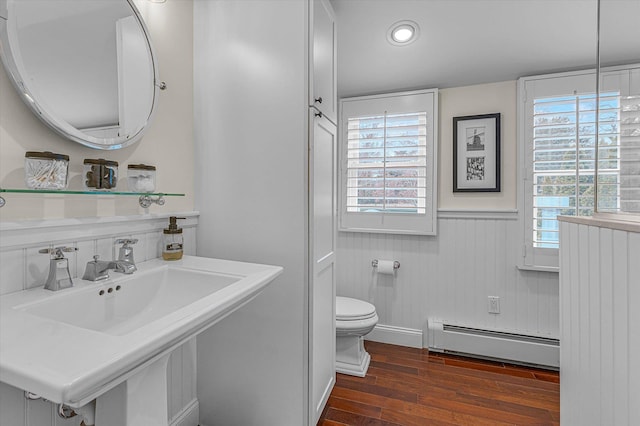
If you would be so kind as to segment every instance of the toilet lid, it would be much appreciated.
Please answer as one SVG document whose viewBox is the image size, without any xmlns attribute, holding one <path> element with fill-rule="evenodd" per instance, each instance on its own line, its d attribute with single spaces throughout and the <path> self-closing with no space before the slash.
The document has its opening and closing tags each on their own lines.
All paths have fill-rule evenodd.
<svg viewBox="0 0 640 426">
<path fill-rule="evenodd" d="M 338 296 L 336 299 L 336 319 L 344 321 L 347 320 L 357 320 L 366 319 L 372 317 L 376 314 L 375 306 L 362 300 Z"/>
</svg>

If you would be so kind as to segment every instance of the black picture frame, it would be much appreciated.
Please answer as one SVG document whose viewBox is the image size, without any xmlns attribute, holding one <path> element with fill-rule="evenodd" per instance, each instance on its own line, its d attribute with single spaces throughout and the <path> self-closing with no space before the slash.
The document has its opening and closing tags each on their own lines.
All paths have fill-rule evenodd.
<svg viewBox="0 0 640 426">
<path fill-rule="evenodd" d="M 496 113 L 487 114 L 453 117 L 453 192 L 501 192 L 500 173 L 501 167 L 500 146 L 501 113 Z"/>
</svg>

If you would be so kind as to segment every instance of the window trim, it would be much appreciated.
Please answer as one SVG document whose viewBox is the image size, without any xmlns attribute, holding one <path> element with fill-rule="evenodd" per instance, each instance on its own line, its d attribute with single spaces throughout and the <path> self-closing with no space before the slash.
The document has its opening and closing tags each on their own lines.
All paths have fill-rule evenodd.
<svg viewBox="0 0 640 426">
<path fill-rule="evenodd" d="M 437 213 L 438 139 L 438 89 L 410 91 L 346 98 L 340 99 L 339 106 L 340 115 L 338 140 L 339 144 L 339 203 L 339 212 L 338 231 L 345 232 L 385 233 L 392 234 L 421 235 L 436 235 L 437 227 Z M 430 95 L 429 105 L 425 105 L 427 116 L 427 186 L 426 214 L 402 213 L 369 213 L 347 212 L 347 144 L 346 137 L 348 118 L 344 116 L 344 102 L 363 101 L 383 101 L 387 98 L 397 98 L 415 95 Z M 390 113 L 396 113 L 391 109 Z"/>
</svg>

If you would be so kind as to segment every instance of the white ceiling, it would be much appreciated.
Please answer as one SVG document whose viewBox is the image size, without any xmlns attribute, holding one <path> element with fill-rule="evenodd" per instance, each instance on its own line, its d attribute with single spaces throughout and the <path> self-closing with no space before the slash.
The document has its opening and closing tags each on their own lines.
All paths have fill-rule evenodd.
<svg viewBox="0 0 640 426">
<path fill-rule="evenodd" d="M 341 97 L 423 88 L 445 88 L 517 79 L 521 76 L 594 67 L 596 62 L 596 42 L 597 0 L 331 0 L 337 16 L 338 32 L 338 92 Z M 640 0 L 602 0 L 601 14 L 603 21 L 601 32 L 602 64 L 640 61 Z M 413 20 L 419 24 L 420 38 L 409 46 L 395 47 L 387 41 L 386 34 L 392 23 L 403 20 Z"/>
</svg>

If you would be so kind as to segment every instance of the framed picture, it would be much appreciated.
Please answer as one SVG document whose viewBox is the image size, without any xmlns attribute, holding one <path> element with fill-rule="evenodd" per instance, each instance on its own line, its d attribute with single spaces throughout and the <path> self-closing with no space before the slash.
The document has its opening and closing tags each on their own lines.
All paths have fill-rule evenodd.
<svg viewBox="0 0 640 426">
<path fill-rule="evenodd" d="M 453 192 L 500 192 L 500 113 L 458 117 L 453 117 Z"/>
</svg>

